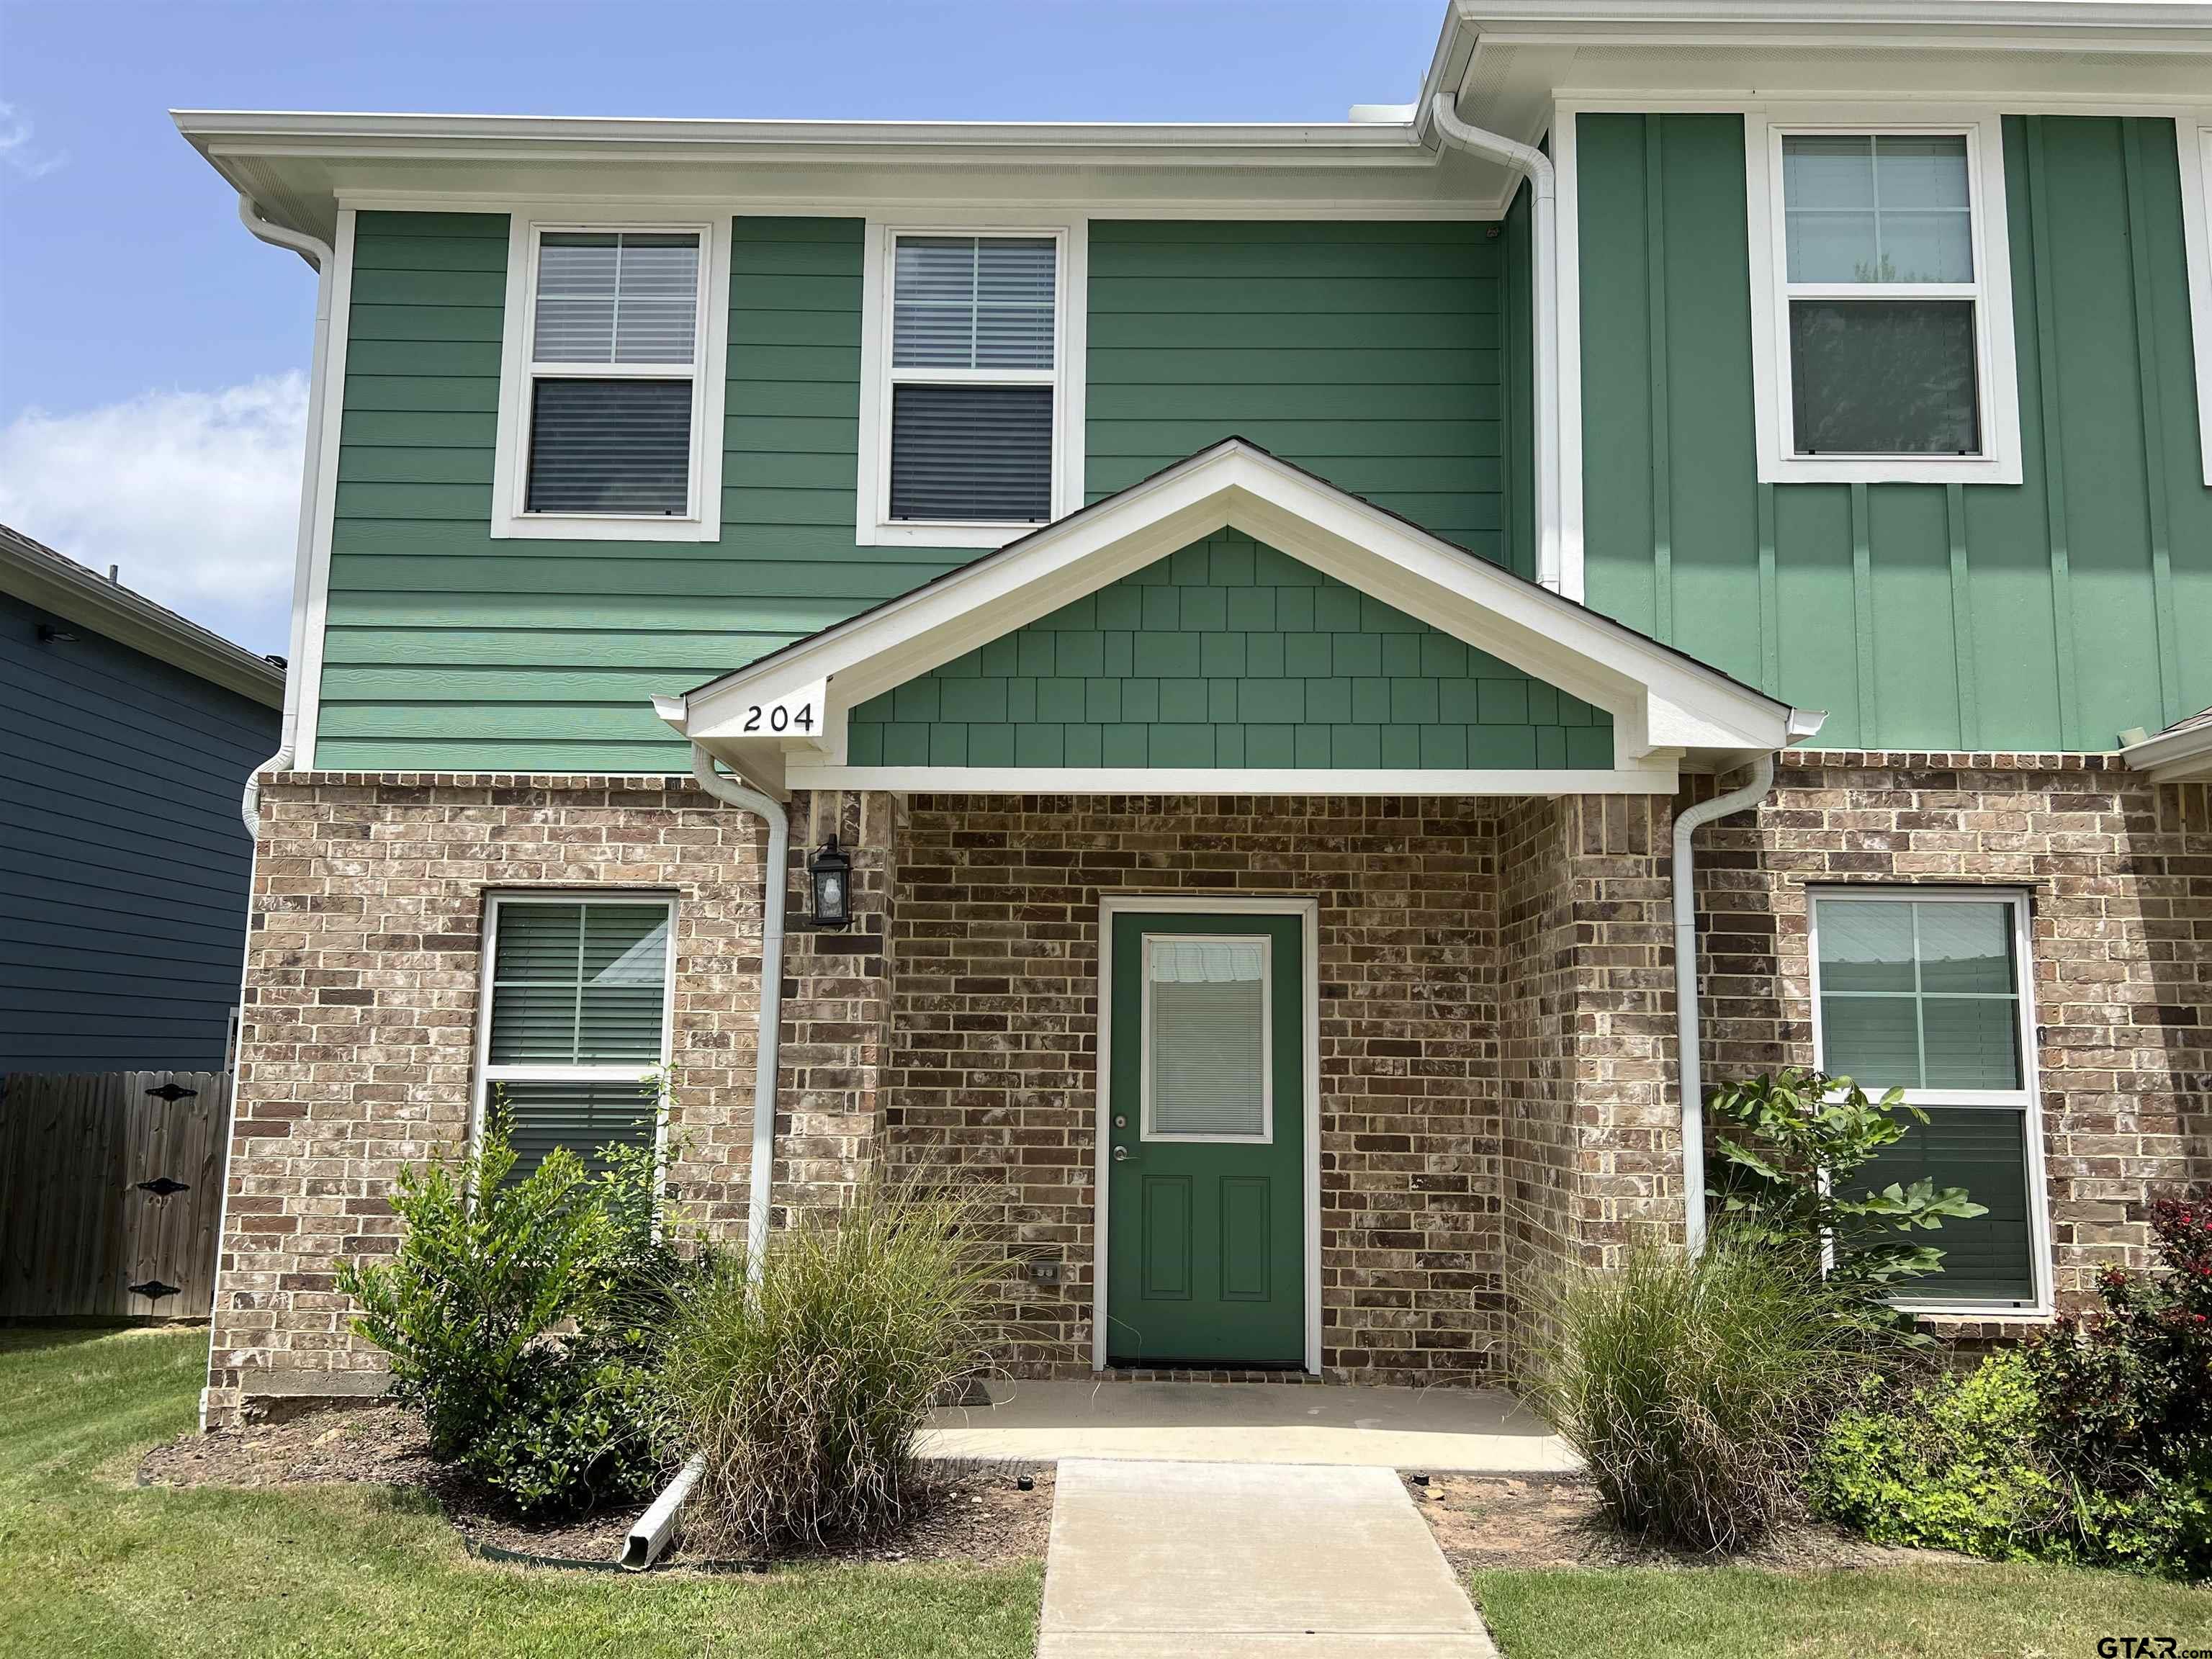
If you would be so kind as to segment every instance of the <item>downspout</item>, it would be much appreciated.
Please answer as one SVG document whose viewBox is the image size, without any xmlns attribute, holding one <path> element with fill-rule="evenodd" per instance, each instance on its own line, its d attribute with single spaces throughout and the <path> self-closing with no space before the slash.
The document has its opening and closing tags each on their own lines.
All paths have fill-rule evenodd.
<svg viewBox="0 0 2212 1659">
<path fill-rule="evenodd" d="M 709 752 L 696 741 L 691 744 L 692 775 L 702 788 L 716 799 L 759 816 L 768 825 L 768 842 L 763 876 L 763 916 L 756 1072 L 753 1096 L 753 1138 L 748 1200 L 747 1272 L 757 1281 L 769 1232 L 779 1055 L 789 830 L 788 811 L 783 804 L 718 770 Z"/>
<path fill-rule="evenodd" d="M 273 223 L 261 217 L 251 197 L 240 192 L 239 215 L 247 230 L 264 242 L 299 252 L 319 273 L 317 307 L 313 344 L 303 478 L 296 537 L 290 640 L 279 748 L 249 775 L 241 801 L 242 817 L 249 835 L 258 837 L 260 780 L 264 773 L 284 770 L 294 762 L 300 694 L 297 670 L 307 656 L 307 617 L 322 443 L 323 409 L 335 263 L 333 249 L 319 239 Z"/>
<path fill-rule="evenodd" d="M 1705 824 L 1756 805 L 1771 792 L 1775 771 L 1774 756 L 1764 753 L 1753 763 L 1751 781 L 1735 791 L 1688 808 L 1674 820 L 1672 871 L 1674 957 L 1686 1247 L 1692 1255 L 1701 1251 L 1705 1241 L 1705 1160 L 1692 836 Z"/>
<path fill-rule="evenodd" d="M 1462 122 L 1451 94 L 1440 91 L 1432 97 L 1430 112 L 1440 138 L 1452 146 L 1498 162 L 1528 180 L 1532 192 L 1532 328 L 1534 337 L 1534 460 L 1537 475 L 1536 524 L 1536 574 L 1540 585 L 1557 592 L 1562 587 L 1562 496 L 1559 392 L 1558 249 L 1554 165 L 1540 149 Z"/>
<path fill-rule="evenodd" d="M 300 253 L 318 272 L 317 304 L 311 350 L 311 367 L 288 656 L 278 748 L 250 772 L 242 791 L 240 813 L 252 843 L 247 897 L 249 940 L 241 952 L 241 980 L 236 1004 L 239 1023 L 232 1058 L 229 1109 L 234 1124 L 238 1107 L 244 1041 L 243 1009 L 250 959 L 250 926 L 253 887 L 258 863 L 260 780 L 264 774 L 289 769 L 294 758 L 300 694 L 299 671 L 307 653 L 307 617 L 322 441 L 322 421 L 336 259 L 332 246 L 318 238 L 275 224 L 261 217 L 251 196 L 240 192 L 238 214 L 246 228 L 259 240 Z M 216 1233 L 219 1291 L 221 1255 L 227 1233 L 229 1188 L 229 1138 L 227 1133 Z M 218 1322 L 211 1316 L 209 1372 L 212 1375 Z M 204 1386 L 198 1425 L 207 1430 L 207 1395 Z"/>
</svg>

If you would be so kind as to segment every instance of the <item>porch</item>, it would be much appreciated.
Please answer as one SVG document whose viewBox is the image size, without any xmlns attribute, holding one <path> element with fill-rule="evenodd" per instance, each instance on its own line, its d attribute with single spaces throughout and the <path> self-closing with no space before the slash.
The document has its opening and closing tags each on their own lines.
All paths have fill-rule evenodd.
<svg viewBox="0 0 2212 1659">
<path fill-rule="evenodd" d="M 989 1384 L 990 1404 L 943 1407 L 933 1413 L 922 1444 L 925 1458 L 962 1462 L 1054 1462 L 1073 1458 L 1182 1462 L 1374 1467 L 1431 1472 L 1549 1474 L 1580 1467 L 1566 1443 L 1508 1390 L 1501 1389 L 1109 1380 L 1000 1382 Z"/>
</svg>

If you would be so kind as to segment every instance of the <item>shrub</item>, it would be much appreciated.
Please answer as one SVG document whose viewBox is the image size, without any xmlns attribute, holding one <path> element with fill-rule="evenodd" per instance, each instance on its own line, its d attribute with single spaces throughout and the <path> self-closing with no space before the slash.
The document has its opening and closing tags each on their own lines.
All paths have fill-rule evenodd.
<svg viewBox="0 0 2212 1659">
<path fill-rule="evenodd" d="M 663 1376 L 677 1451 L 704 1454 L 707 1465 L 684 1515 L 686 1534 L 714 1549 L 748 1554 L 876 1536 L 902 1522 L 927 1495 L 917 1474 L 915 1444 L 926 1413 L 941 1393 L 983 1368 L 994 1331 L 988 1318 L 1006 1261 L 975 1244 L 976 1210 L 968 1201 L 906 1189 L 871 1188 L 836 1217 L 808 1222 L 772 1235 L 756 1279 L 741 1254 L 719 1260 L 677 1309 Z"/>
<path fill-rule="evenodd" d="M 2049 1553 L 2067 1507 L 2063 1489 L 2035 1449 L 2039 1412 L 2033 1382 L 2020 1354 L 1994 1356 L 1965 1377 L 1937 1377 L 1886 1404 L 1873 1378 L 1860 1405 L 1838 1415 L 1811 1467 L 1808 1485 L 1814 1511 L 1883 1543 L 1944 1548 L 1997 1559 L 2026 1559 Z"/>
<path fill-rule="evenodd" d="M 397 1252 L 387 1260 L 342 1265 L 337 1284 L 362 1305 L 353 1328 L 391 1356 L 394 1395 L 422 1408 L 434 1458 L 460 1463 L 529 1517 L 551 1519 L 647 1489 L 659 1471 L 644 1401 L 662 1301 L 678 1273 L 676 1253 L 656 1232 L 657 1175 L 650 1152 L 609 1147 L 596 1176 L 573 1152 L 557 1149 L 525 1178 L 512 1179 L 516 1157 L 502 1113 L 497 1113 L 466 1159 L 402 1170 L 392 1205 L 406 1225 Z"/>
<path fill-rule="evenodd" d="M 1654 1246 L 1634 1249 L 1618 1268 L 1576 1272 L 1553 1285 L 1530 1380 L 1546 1413 L 1589 1465 L 1606 1509 L 1625 1529 L 1700 1550 L 1731 1550 L 1756 1541 L 1802 1506 L 1802 1478 L 1831 1416 L 1850 1399 L 1883 1337 L 1850 1296 L 1822 1284 L 1816 1267 L 1720 1228 L 1698 1255 Z"/>
<path fill-rule="evenodd" d="M 2166 1198 L 2154 1203 L 2149 1218 L 2160 1259 L 2160 1271 L 2142 1275 L 2108 1267 L 2097 1282 L 2102 1311 L 2086 1319 L 2066 1316 L 2026 1351 L 2026 1365 L 2043 1407 L 2037 1439 L 2043 1452 L 2073 1485 L 2076 1540 L 2085 1558 L 2201 1577 L 2212 1575 L 2212 1208 Z"/>
<path fill-rule="evenodd" d="M 1875 1103 L 1850 1079 L 1787 1066 L 1776 1073 L 1719 1086 L 1711 1096 L 1711 1113 L 1720 1131 L 1714 1151 L 1723 1170 L 1719 1184 L 1708 1189 L 1742 1237 L 1777 1248 L 1817 1255 L 1825 1245 L 1832 1253 L 1826 1277 L 1838 1289 L 1855 1289 L 1870 1301 L 1888 1292 L 1894 1280 L 1936 1271 L 1944 1253 L 1930 1244 L 1909 1241 L 1911 1231 L 1937 1230 L 1946 1218 L 1967 1218 L 1987 1213 L 1960 1188 L 1936 1188 L 1925 1176 L 1907 1187 L 1893 1182 L 1877 1193 L 1851 1177 L 1908 1132 L 1906 1116 L 1926 1123 L 1926 1114 L 1904 1103 L 1899 1089 Z"/>
</svg>

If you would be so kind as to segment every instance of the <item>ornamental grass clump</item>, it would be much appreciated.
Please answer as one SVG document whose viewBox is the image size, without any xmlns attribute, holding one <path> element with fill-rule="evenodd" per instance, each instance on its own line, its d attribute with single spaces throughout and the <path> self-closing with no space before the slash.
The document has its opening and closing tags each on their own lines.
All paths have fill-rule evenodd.
<svg viewBox="0 0 2212 1659">
<path fill-rule="evenodd" d="M 704 1455 L 705 1468 L 684 1514 L 687 1541 L 711 1554 L 772 1554 L 880 1537 L 914 1516 L 929 1498 L 916 1457 L 916 1441 L 933 1402 L 987 1369 L 1008 1262 L 1003 1247 L 981 1242 L 979 1206 L 961 1197 L 905 1188 L 868 1188 L 836 1216 L 808 1220 L 773 1234 L 755 1275 L 740 1252 L 716 1260 L 683 1297 L 672 1322 L 662 1384 L 677 1455 Z"/>
<path fill-rule="evenodd" d="M 1852 1293 L 1828 1286 L 1802 1257 L 1717 1231 L 1699 1255 L 1656 1244 L 1632 1249 L 1617 1267 L 1573 1271 L 1551 1285 L 1530 1378 L 1539 1405 L 1587 1462 L 1607 1513 L 1625 1531 L 1698 1551 L 1734 1551 L 1756 1543 L 1802 1509 L 1802 1479 L 1831 1419 L 1854 1395 L 1884 1334 Z"/>
</svg>

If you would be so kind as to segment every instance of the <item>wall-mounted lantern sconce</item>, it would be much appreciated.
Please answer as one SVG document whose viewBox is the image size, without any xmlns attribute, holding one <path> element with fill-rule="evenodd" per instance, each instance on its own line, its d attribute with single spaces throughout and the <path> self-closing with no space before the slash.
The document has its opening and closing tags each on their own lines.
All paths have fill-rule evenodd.
<svg viewBox="0 0 2212 1659">
<path fill-rule="evenodd" d="M 850 924 L 849 885 L 851 860 L 840 848 L 835 833 L 811 856 L 808 865 L 811 885 L 811 924 L 817 929 L 838 929 Z"/>
</svg>

